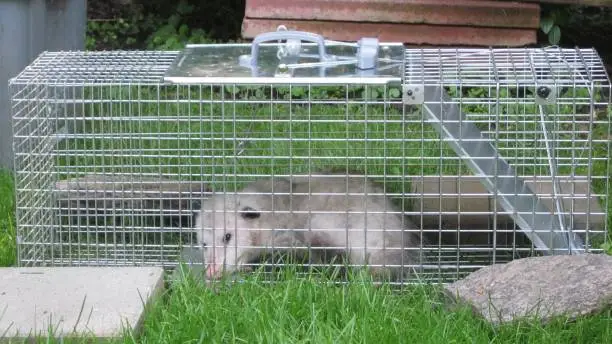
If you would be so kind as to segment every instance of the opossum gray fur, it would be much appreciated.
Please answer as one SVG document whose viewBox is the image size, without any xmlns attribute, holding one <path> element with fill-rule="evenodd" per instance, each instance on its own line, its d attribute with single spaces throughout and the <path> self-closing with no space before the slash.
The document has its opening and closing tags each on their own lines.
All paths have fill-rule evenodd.
<svg viewBox="0 0 612 344">
<path fill-rule="evenodd" d="M 419 237 L 414 233 L 403 230 L 417 228 L 413 223 L 401 215 L 389 199 L 382 194 L 382 187 L 365 178 L 333 174 L 314 177 L 299 177 L 291 179 L 261 179 L 251 183 L 238 193 L 216 194 L 202 202 L 202 208 L 196 219 L 197 240 L 204 247 L 208 278 L 218 278 L 223 271 L 230 272 L 236 271 L 246 263 L 268 252 L 273 247 L 285 246 L 289 251 L 295 251 L 300 247 L 309 252 L 314 261 L 324 263 L 341 252 L 351 265 L 369 265 L 370 271 L 376 276 L 384 276 L 396 279 L 406 275 L 400 271 L 403 266 L 419 263 L 418 252 L 402 248 L 419 246 Z"/>
</svg>

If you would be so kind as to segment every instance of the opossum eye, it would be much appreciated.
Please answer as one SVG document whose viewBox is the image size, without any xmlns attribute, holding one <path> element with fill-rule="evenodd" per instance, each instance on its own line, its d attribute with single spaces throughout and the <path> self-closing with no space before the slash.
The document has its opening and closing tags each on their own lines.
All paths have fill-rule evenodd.
<svg viewBox="0 0 612 344">
<path fill-rule="evenodd" d="M 231 233 L 226 233 L 224 237 L 224 243 L 228 243 L 230 241 L 232 236 Z"/>
<path fill-rule="evenodd" d="M 250 207 L 244 207 L 242 210 L 242 217 L 246 219 L 255 219 L 260 217 L 260 213 L 258 212 L 254 209 Z"/>
</svg>

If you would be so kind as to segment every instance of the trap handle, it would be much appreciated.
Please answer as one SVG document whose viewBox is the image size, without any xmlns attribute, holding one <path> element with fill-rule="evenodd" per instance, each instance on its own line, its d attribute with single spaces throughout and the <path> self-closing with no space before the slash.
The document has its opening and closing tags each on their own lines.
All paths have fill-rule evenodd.
<svg viewBox="0 0 612 344">
<path fill-rule="evenodd" d="M 259 45 L 265 42 L 286 40 L 287 42 L 286 53 L 290 55 L 298 55 L 301 48 L 300 43 L 302 41 L 312 42 L 317 44 L 319 50 L 318 55 L 321 62 L 329 60 L 331 59 L 326 53 L 325 44 L 325 40 L 323 36 L 313 33 L 301 31 L 294 31 L 284 30 L 282 31 L 278 31 L 263 33 L 258 35 L 253 39 L 251 49 L 251 54 L 248 58 L 248 63 L 253 68 L 257 68 L 257 62 L 259 49 Z"/>
</svg>

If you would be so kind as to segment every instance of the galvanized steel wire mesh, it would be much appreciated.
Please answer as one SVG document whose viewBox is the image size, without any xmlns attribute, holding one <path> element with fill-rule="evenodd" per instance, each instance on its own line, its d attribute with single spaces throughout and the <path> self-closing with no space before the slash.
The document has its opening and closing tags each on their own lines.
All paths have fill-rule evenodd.
<svg viewBox="0 0 612 344">
<path fill-rule="evenodd" d="M 609 116 L 610 83 L 597 52 L 587 49 L 406 49 L 402 84 L 376 85 L 361 81 L 325 85 L 255 84 L 169 84 L 162 80 L 179 51 L 45 52 L 10 82 L 15 154 L 19 262 L 23 265 L 149 265 L 176 266 L 183 249 L 194 248 L 193 215 L 206 191 L 234 191 L 259 178 L 314 174 L 326 167 L 371 178 L 383 184 L 386 192 L 429 239 L 421 245 L 430 265 L 424 276 L 437 281 L 451 281 L 482 266 L 540 252 L 539 248 L 524 235 L 503 203 L 494 201 L 498 195 L 483 188 L 481 182 L 503 176 L 503 171 L 474 173 L 478 160 L 503 158 L 523 180 L 548 180 L 550 187 L 535 186 L 533 192 L 551 206 L 559 219 L 584 241 L 588 250 L 597 250 L 606 239 L 608 217 L 610 129 Z M 436 103 L 457 108 L 480 132 L 477 141 L 454 142 L 434 128 Z M 500 157 L 473 156 L 461 145 L 491 143 Z M 424 95 L 423 101 L 407 99 L 407 85 L 425 93 L 432 88 L 443 89 L 449 99 Z M 538 89 L 550 86 L 556 96 L 551 102 L 537 103 Z M 68 182 L 80 177 L 80 187 Z"/>
</svg>

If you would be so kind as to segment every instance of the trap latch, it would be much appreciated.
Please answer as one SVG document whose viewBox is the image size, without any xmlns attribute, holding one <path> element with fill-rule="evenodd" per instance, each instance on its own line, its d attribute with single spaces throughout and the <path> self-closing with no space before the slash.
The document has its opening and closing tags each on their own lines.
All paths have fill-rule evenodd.
<svg viewBox="0 0 612 344">
<path fill-rule="evenodd" d="M 259 34 L 253 40 L 251 47 L 251 54 L 239 56 L 239 65 L 256 71 L 258 67 L 259 49 L 261 44 L 266 42 L 277 41 L 279 44 L 277 53 L 277 57 L 279 61 L 278 69 L 284 71 L 288 71 L 300 68 L 311 68 L 315 67 L 326 68 L 353 64 L 359 70 L 376 70 L 378 63 L 380 46 L 378 38 L 368 37 L 361 38 L 357 43 L 349 43 L 326 40 L 323 36 L 310 32 L 287 30 L 285 26 L 281 25 L 276 31 Z M 326 43 L 332 43 L 336 45 L 356 47 L 356 54 L 351 56 L 335 55 L 329 54 L 326 48 Z M 302 53 L 302 41 L 313 43 L 318 47 L 318 52 L 315 54 Z M 306 58 L 319 60 L 316 62 L 306 62 L 300 63 L 300 58 Z"/>
</svg>

